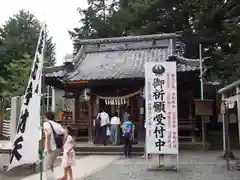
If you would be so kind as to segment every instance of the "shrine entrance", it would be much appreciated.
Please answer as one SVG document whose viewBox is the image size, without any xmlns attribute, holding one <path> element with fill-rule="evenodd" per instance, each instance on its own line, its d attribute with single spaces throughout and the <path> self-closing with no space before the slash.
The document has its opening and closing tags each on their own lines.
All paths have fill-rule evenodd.
<svg viewBox="0 0 240 180">
<path fill-rule="evenodd" d="M 100 99 L 99 102 L 100 109 L 102 108 L 111 116 L 116 112 L 118 112 L 119 115 L 121 120 L 124 113 L 127 112 L 131 115 L 131 119 L 130 119 L 133 123 L 137 123 L 138 121 L 139 108 L 138 101 L 139 97 L 136 95 L 137 96 L 127 97 L 122 97 L 124 98 L 116 97 L 112 97 L 108 99 Z"/>
<path fill-rule="evenodd" d="M 123 122 L 123 117 L 125 112 L 129 113 L 129 118 L 135 126 L 134 137 L 138 137 L 138 134 L 143 132 L 139 132 L 139 128 L 138 127 L 140 119 L 141 121 L 140 114 L 140 107 L 139 103 L 141 91 L 139 90 L 135 91 L 130 89 L 128 91 L 133 93 L 124 94 L 120 93 L 119 95 L 114 95 L 113 93 L 109 92 L 110 96 L 100 96 L 96 94 L 95 95 L 96 103 L 98 107 L 94 108 L 95 116 L 99 113 L 102 108 L 107 114 L 108 112 L 110 119 L 114 114 L 116 112 L 117 112 L 121 121 L 121 125 Z"/>
</svg>

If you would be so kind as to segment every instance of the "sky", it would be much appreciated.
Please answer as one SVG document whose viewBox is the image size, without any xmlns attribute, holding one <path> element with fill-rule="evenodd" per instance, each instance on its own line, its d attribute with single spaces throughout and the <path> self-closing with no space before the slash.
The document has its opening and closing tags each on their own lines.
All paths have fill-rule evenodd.
<svg viewBox="0 0 240 180">
<path fill-rule="evenodd" d="M 8 18 L 15 14 L 22 9 L 28 10 L 32 13 L 41 21 L 45 19 L 47 24 L 49 33 L 53 38 L 54 43 L 56 43 L 56 53 L 57 65 L 62 64 L 64 56 L 67 54 L 71 54 L 73 50 L 72 42 L 68 33 L 68 30 L 70 30 L 77 26 L 81 26 L 79 22 L 81 17 L 77 11 L 78 6 L 79 7 L 83 8 L 87 7 L 87 0 L 7 0 L 3 2 L 5 3 L 1 3 L 0 20 L 0 25 L 4 24 L 4 22 L 8 20 Z"/>
</svg>

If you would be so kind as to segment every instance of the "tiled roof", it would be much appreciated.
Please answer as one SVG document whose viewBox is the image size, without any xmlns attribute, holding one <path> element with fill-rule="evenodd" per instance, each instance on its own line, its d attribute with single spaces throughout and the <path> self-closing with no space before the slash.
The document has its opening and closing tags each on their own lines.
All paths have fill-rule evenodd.
<svg viewBox="0 0 240 180">
<path fill-rule="evenodd" d="M 114 79 L 137 78 L 144 78 L 144 68 L 145 62 L 157 62 L 166 61 L 168 58 L 168 48 L 150 48 L 148 49 L 129 50 L 115 51 L 96 52 L 86 53 L 82 58 L 79 63 L 74 72 L 67 75 L 67 80 L 73 81 L 80 80 L 91 80 Z M 181 72 L 186 71 L 193 71 L 199 68 L 198 62 L 193 61 L 189 63 L 184 59 L 178 57 L 177 71 Z"/>
<path fill-rule="evenodd" d="M 87 80 L 119 79 L 134 78 L 144 78 L 144 66 L 146 62 L 159 62 L 169 60 L 169 54 L 175 53 L 181 56 L 184 52 L 184 47 L 178 39 L 180 35 L 173 33 L 168 34 L 159 34 L 138 36 L 134 36 L 110 38 L 82 40 L 75 43 L 82 45 L 76 56 L 73 58 L 72 63 L 75 67 L 73 71 L 70 72 L 65 70 L 63 65 L 57 69 L 53 70 L 46 72 L 46 78 L 61 78 L 68 81 Z M 177 56 L 177 71 L 181 72 L 188 71 L 193 71 L 199 69 L 199 60 L 192 60 Z M 176 50 L 172 49 L 170 39 L 174 39 Z"/>
<path fill-rule="evenodd" d="M 45 77 L 48 78 L 52 77 L 57 78 L 62 78 L 66 73 L 65 68 L 64 70 L 64 65 L 60 65 L 62 66 L 47 67 L 45 70 Z"/>
</svg>

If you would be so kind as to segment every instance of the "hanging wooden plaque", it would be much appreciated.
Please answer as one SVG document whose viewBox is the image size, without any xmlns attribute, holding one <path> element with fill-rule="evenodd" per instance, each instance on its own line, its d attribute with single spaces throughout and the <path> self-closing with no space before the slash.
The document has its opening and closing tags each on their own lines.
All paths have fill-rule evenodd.
<svg viewBox="0 0 240 180">
<path fill-rule="evenodd" d="M 213 107 L 212 109 L 213 104 L 213 100 L 209 99 L 202 100 L 200 99 L 195 99 L 195 114 L 201 116 L 212 116 L 213 114 Z"/>
</svg>

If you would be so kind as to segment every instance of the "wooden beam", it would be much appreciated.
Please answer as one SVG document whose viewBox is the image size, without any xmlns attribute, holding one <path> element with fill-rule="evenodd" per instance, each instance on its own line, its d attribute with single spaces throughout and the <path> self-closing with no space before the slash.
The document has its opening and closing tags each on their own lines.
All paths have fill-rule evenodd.
<svg viewBox="0 0 240 180">
<path fill-rule="evenodd" d="M 75 81 L 69 81 L 65 83 L 67 84 L 88 84 L 88 80 L 79 80 Z"/>
<path fill-rule="evenodd" d="M 238 86 L 240 86 L 240 80 L 239 80 L 237 81 L 236 81 L 231 84 L 227 86 L 226 86 L 218 91 L 219 94 L 225 93 L 225 92 L 230 90 Z"/>
</svg>

